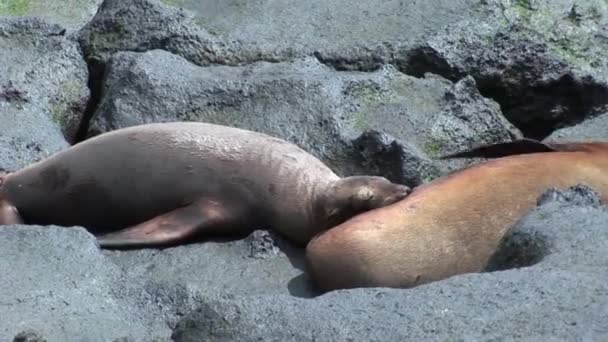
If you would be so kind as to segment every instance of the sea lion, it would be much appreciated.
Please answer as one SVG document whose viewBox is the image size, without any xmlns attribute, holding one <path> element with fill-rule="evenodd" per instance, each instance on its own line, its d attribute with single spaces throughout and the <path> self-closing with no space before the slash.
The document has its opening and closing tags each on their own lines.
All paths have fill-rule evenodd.
<svg viewBox="0 0 608 342">
<path fill-rule="evenodd" d="M 96 136 L 22 169 L 0 177 L 0 224 L 28 223 L 45 225 L 78 226 L 108 233 L 97 237 L 101 247 L 137 247 L 178 243 L 196 234 L 246 232 L 256 227 L 271 227 L 296 244 L 305 245 L 310 238 L 320 231 L 342 222 L 356 213 L 390 204 L 405 197 L 411 190 L 406 186 L 393 183 L 382 177 L 370 176 L 356 176 L 341 178 L 315 157 L 290 142 L 260 133 L 231 127 L 195 122 L 149 123 L 120 129 Z"/>
<path fill-rule="evenodd" d="M 362 287 L 385 287 L 408 288 L 460 274 L 483 271 L 507 230 L 535 205 L 538 197 L 549 188 L 565 189 L 582 183 L 599 192 L 604 202 L 608 196 L 608 142 L 576 143 L 550 143 L 516 141 L 511 144 L 518 155 L 509 156 L 509 143 L 483 146 L 454 156 L 500 156 L 504 157 L 487 161 L 450 174 L 416 188 L 404 199 L 391 205 L 360 214 L 312 238 L 306 248 L 306 262 L 308 271 L 319 289 L 327 291 L 336 289 Z M 527 154 L 524 144 L 529 146 Z"/>
</svg>

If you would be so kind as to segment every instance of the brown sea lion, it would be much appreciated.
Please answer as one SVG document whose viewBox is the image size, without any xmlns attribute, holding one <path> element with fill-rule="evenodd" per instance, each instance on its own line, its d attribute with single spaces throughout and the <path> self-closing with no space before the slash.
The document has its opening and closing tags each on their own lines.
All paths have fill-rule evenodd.
<svg viewBox="0 0 608 342">
<path fill-rule="evenodd" d="M 391 205 L 360 214 L 331 229 L 316 236 L 309 242 L 306 252 L 307 268 L 318 287 L 324 290 L 361 287 L 386 287 L 407 288 L 459 274 L 483 271 L 507 230 L 535 205 L 538 197 L 549 188 L 565 189 L 578 184 L 584 184 L 599 192 L 604 202 L 608 197 L 608 142 L 550 144 L 516 141 L 511 146 L 521 155 L 509 156 L 509 143 L 484 146 L 455 156 L 505 156 L 461 170 L 414 189 L 405 199 Z M 534 153 L 527 154 L 524 144 Z"/>
<path fill-rule="evenodd" d="M 401 199 L 409 193 L 408 187 L 390 182 L 383 177 L 365 176 L 339 177 L 318 159 L 291 143 L 260 133 L 213 124 L 189 122 L 175 122 L 139 125 L 102 134 L 75 145 L 48 158 L 0 178 L 0 224 L 28 223 L 45 225 L 82 226 L 98 231 L 121 230 L 97 237 L 101 247 L 126 247 L 160 245 L 180 242 L 196 234 L 243 232 L 259 227 L 272 227 L 291 241 L 303 245 L 318 232 L 337 224 L 357 213 L 389 204 Z"/>
</svg>

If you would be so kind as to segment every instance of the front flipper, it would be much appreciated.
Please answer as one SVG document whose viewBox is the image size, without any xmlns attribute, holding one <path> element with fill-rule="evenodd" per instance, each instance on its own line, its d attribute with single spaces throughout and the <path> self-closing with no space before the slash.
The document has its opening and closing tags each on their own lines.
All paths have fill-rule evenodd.
<svg viewBox="0 0 608 342">
<path fill-rule="evenodd" d="M 524 138 L 513 141 L 497 143 L 478 146 L 468 150 L 442 156 L 438 159 L 467 158 L 472 158 L 476 157 L 487 158 L 498 158 L 511 155 L 546 152 L 554 152 L 564 150 L 571 144 L 558 144 L 544 143 L 537 140 Z"/>
<path fill-rule="evenodd" d="M 115 232 L 96 237 L 101 248 L 144 247 L 173 244 L 187 239 L 202 231 L 210 231 L 233 222 L 230 218 L 230 213 L 225 206 L 220 203 L 215 201 L 206 200 L 204 201 L 198 201 L 191 204 L 160 215 L 147 221 Z"/>
<path fill-rule="evenodd" d="M 5 200 L 0 200 L 0 225 L 6 225 L 23 224 L 24 222 L 17 209 L 17 208 L 10 203 Z"/>
</svg>

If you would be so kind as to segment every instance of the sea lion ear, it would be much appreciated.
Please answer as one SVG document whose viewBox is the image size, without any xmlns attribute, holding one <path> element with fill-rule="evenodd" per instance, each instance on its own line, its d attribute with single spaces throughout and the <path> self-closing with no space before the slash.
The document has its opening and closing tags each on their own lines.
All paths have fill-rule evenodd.
<svg viewBox="0 0 608 342">
<path fill-rule="evenodd" d="M 477 146 L 467 150 L 445 155 L 439 157 L 439 159 L 464 158 L 472 158 L 476 157 L 487 158 L 498 158 L 511 155 L 546 152 L 552 152 L 568 150 L 572 150 L 571 144 L 559 144 L 545 143 L 532 139 L 524 138 L 508 142 L 504 142 Z"/>
</svg>

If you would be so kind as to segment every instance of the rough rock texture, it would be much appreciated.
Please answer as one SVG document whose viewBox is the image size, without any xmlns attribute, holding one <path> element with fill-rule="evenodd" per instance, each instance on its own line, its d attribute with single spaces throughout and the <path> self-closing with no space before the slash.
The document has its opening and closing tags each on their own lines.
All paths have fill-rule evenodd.
<svg viewBox="0 0 608 342">
<path fill-rule="evenodd" d="M 45 19 L 45 21 L 58 24 L 66 28 L 69 34 L 79 29 L 92 18 L 102 0 L 73 0 L 51 1 L 27 0 L 3 0 L 0 4 L 0 16 L 33 16 Z"/>
<path fill-rule="evenodd" d="M 132 303 L 126 288 L 129 284 L 121 270 L 102 255 L 92 235 L 81 228 L 70 228 L 27 226 L 5 226 L 0 229 L 0 268 L 3 272 L 0 282 L 0 301 L 2 309 L 0 332 L 4 341 L 24 330 L 33 329 L 50 341 L 86 340 L 105 341 L 118 337 L 131 335 L 140 338 L 149 338 L 156 334 L 167 335 L 167 328 L 161 320 L 153 321 L 148 310 L 138 310 Z"/>
<path fill-rule="evenodd" d="M 212 63 L 229 64 L 239 63 L 239 44 L 232 42 L 224 42 L 209 33 L 203 28 L 196 24 L 191 13 L 178 8 L 164 6 L 160 1 L 134 0 L 127 2 L 120 0 L 104 0 L 93 19 L 79 31 L 78 38 L 86 58 L 90 60 L 94 60 L 103 65 L 113 53 L 121 51 L 145 51 L 153 49 L 164 49 L 170 51 L 176 51 L 198 64 L 205 65 Z"/>
<path fill-rule="evenodd" d="M 234 65 L 256 61 L 282 61 L 297 57 L 312 56 L 338 70 L 374 70 L 389 62 L 405 73 L 419 76 L 427 72 L 436 73 L 455 81 L 469 74 L 475 78 L 483 94 L 497 100 L 508 118 L 528 136 L 543 139 L 555 128 L 572 125 L 584 118 L 605 108 L 608 91 L 606 87 L 607 61 L 605 56 L 608 5 L 602 0 L 589 0 L 575 3 L 571 0 L 515 0 L 415 2 L 395 1 L 367 2 L 355 5 L 338 0 L 300 3 L 292 1 L 256 2 L 234 1 L 218 3 L 205 1 L 175 0 L 167 1 L 169 8 L 156 1 L 139 0 L 128 3 L 115 0 L 106 0 L 96 16 L 80 35 L 87 58 L 105 62 L 114 52 L 122 50 L 143 51 L 158 48 L 173 52 L 199 65 L 214 63 Z M 135 19 L 142 16 L 151 19 L 144 21 Z"/>
<path fill-rule="evenodd" d="M 67 39 L 63 28 L 35 18 L 0 18 L 0 60 L 4 61 L 0 65 L 0 106 L 2 113 L 0 124 L 3 133 L 0 137 L 0 154 L 5 158 L 2 167 L 10 169 L 26 165 L 36 158 L 44 157 L 66 146 L 62 133 L 70 140 L 74 138 L 85 110 L 89 96 L 87 67 L 76 43 Z"/>
<path fill-rule="evenodd" d="M 479 14 L 477 1 L 470 0 L 422 2 L 399 1 L 363 2 L 355 4 L 344 0 L 315 0 L 302 3 L 295 1 L 276 1 L 272 2 L 239 0 L 226 2 L 165 0 L 169 7 L 156 0 L 138 0 L 126 2 L 119 0 L 105 0 L 91 23 L 82 30 L 81 37 L 87 55 L 106 60 L 112 53 L 123 50 L 139 51 L 158 48 L 174 52 L 199 65 L 211 63 L 231 64 L 258 61 L 279 61 L 297 57 L 315 55 L 338 68 L 373 69 L 401 52 L 401 59 L 413 47 L 420 43 L 424 36 L 450 23 Z"/>
<path fill-rule="evenodd" d="M 577 125 L 566 127 L 553 131 L 549 136 L 544 139 L 546 141 L 575 141 L 606 140 L 608 129 L 608 112 L 594 116 Z"/>
<path fill-rule="evenodd" d="M 491 273 L 461 275 L 408 290 L 382 289 L 361 289 L 331 292 L 309 300 L 298 299 L 286 296 L 257 296 L 209 301 L 187 316 L 179 323 L 173 334 L 174 341 L 268 341 L 359 340 L 372 341 L 419 340 L 502 340 L 549 341 L 578 340 L 601 341 L 608 338 L 608 256 L 600 251 L 608 249 L 608 208 L 597 204 L 600 200 L 587 188 L 578 188 L 553 196 L 546 196 L 543 204 L 533 210 L 517 224 L 502 246 L 511 256 L 525 253 L 533 240 L 536 246 L 542 246 L 542 260 L 532 266 Z"/>
<path fill-rule="evenodd" d="M 291 294 L 298 297 L 311 297 L 313 293 L 307 280 L 302 274 L 303 252 L 288 245 L 280 238 L 268 238 L 268 232 L 256 231 L 244 240 L 216 242 L 210 241 L 160 250 L 116 251 L 101 251 L 91 234 L 78 227 L 2 226 L 0 230 L 0 266 L 4 273 L 0 281 L 0 316 L 0 335 L 3 340 L 22 332 L 33 331 L 49 341 L 111 341 L 116 338 L 129 337 L 131 341 L 150 341 L 154 338 L 164 341 L 180 318 L 208 299 L 261 294 Z"/>
<path fill-rule="evenodd" d="M 425 46 L 420 49 L 408 68 L 412 74 L 419 74 L 423 71 L 435 72 L 451 79 L 471 75 L 477 80 L 481 92 L 499 102 L 506 117 L 530 137 L 543 138 L 550 134 L 553 129 L 574 124 L 595 113 L 603 112 L 608 102 L 608 59 L 603 52 L 608 48 L 608 4 L 601 0 L 581 1 L 557 0 L 522 1 L 516 0 L 484 0 L 485 6 L 493 12 L 486 20 L 468 20 L 452 24 L 428 38 Z"/>
<path fill-rule="evenodd" d="M 374 173 L 413 186 L 472 162 L 467 160 L 439 161 L 435 157 L 475 145 L 525 136 L 553 140 L 608 140 L 608 56 L 608 3 L 603 0 L 368 1 L 322 0 L 301 1 L 85 0 L 48 1 L 2 0 L 0 10 L 0 169 L 15 170 L 60 150 L 88 135 L 150 121 L 202 120 L 262 131 L 293 141 L 325 161 L 340 174 Z M 190 341 L 427 340 L 608 341 L 607 210 L 590 190 L 580 187 L 567 192 L 548 191 L 535 209 L 506 236 L 487 273 L 461 275 L 412 289 L 359 289 L 335 291 L 318 297 L 304 271 L 303 252 L 266 230 L 227 240 L 205 240 L 171 248 L 118 251 L 99 250 L 92 235 L 77 227 L 0 226 L 0 341 Z"/>
<path fill-rule="evenodd" d="M 263 132 L 296 143 L 318 157 L 343 175 L 369 173 L 382 174 L 396 181 L 415 185 L 438 176 L 440 166 L 430 161 L 429 157 L 477 144 L 504 141 L 521 136 L 518 130 L 502 117 L 497 104 L 484 98 L 478 93 L 473 78 L 465 78 L 455 84 L 432 75 L 419 79 L 405 75 L 389 66 L 373 72 L 338 72 L 309 57 L 281 63 L 258 62 L 245 66 L 219 66 L 199 67 L 176 55 L 160 50 L 152 50 L 144 53 L 126 52 L 115 53 L 109 61 L 98 107 L 89 125 L 91 135 L 143 123 L 182 120 L 211 122 Z M 368 153 L 381 139 L 396 141 L 396 156 L 389 160 L 394 172 L 383 173 L 384 168 L 369 167 L 376 157 Z M 381 131 L 386 135 L 380 138 L 369 132 L 360 137 L 367 130 Z"/>
</svg>

